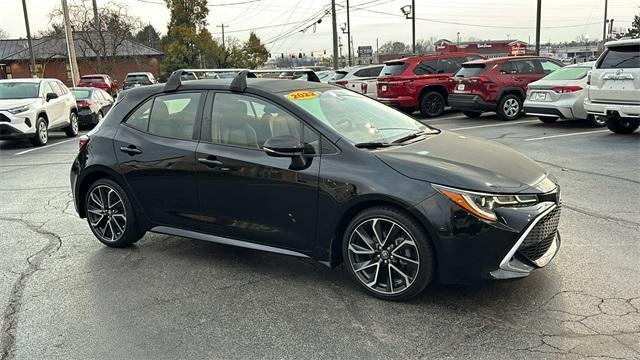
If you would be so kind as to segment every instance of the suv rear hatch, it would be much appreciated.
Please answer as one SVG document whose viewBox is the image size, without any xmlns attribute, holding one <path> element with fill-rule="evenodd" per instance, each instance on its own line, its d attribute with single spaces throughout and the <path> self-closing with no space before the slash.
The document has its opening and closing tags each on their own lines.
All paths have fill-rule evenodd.
<svg viewBox="0 0 640 360">
<path fill-rule="evenodd" d="M 590 77 L 590 84 L 588 88 L 588 96 L 591 101 L 596 102 L 609 102 L 625 104 L 636 104 L 640 103 L 640 57 L 640 45 L 630 45 L 613 46 L 608 48 L 598 61 Z"/>
<path fill-rule="evenodd" d="M 392 98 L 407 94 L 406 93 L 406 85 L 407 81 L 402 75 L 409 66 L 408 62 L 398 61 L 386 62 L 379 76 L 377 82 L 377 95 L 381 98 Z"/>
<path fill-rule="evenodd" d="M 450 80 L 454 82 L 453 93 L 460 94 L 471 94 L 480 95 L 485 93 L 488 85 L 493 83 L 490 79 L 482 75 L 488 66 L 483 63 L 473 63 L 471 64 L 463 64 L 462 68 L 456 72 Z"/>
</svg>

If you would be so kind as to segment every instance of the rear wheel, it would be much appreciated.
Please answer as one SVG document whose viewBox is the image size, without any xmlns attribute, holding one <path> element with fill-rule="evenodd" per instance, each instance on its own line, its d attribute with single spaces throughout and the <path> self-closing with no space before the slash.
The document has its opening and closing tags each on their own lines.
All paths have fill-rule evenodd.
<svg viewBox="0 0 640 360">
<path fill-rule="evenodd" d="M 423 95 L 420 99 L 419 108 L 422 116 L 427 117 L 435 117 L 441 115 L 444 111 L 446 103 L 445 99 L 443 95 L 436 91 L 431 91 Z"/>
<path fill-rule="evenodd" d="M 606 121 L 606 125 L 608 129 L 615 133 L 622 134 L 629 134 L 636 130 L 640 125 L 640 120 L 636 119 L 626 118 L 608 118 Z"/>
<path fill-rule="evenodd" d="M 590 114 L 589 114 L 586 120 L 590 124 L 595 127 L 602 127 L 606 126 L 607 120 L 606 122 L 606 117 L 597 116 Z"/>
<path fill-rule="evenodd" d="M 539 120 L 545 123 L 554 123 L 559 119 L 556 117 L 552 117 L 542 116 L 538 116 Z"/>
<path fill-rule="evenodd" d="M 48 126 L 46 121 L 43 117 L 39 117 L 37 121 L 35 126 L 36 132 L 33 138 L 29 139 L 33 144 L 37 146 L 45 146 L 48 141 Z"/>
<path fill-rule="evenodd" d="M 470 111 L 464 111 L 463 113 L 466 117 L 471 118 L 477 118 L 481 116 L 482 114 L 482 112 Z"/>
<path fill-rule="evenodd" d="M 347 270 L 352 278 L 371 295 L 386 300 L 407 300 L 419 294 L 431 281 L 433 276 L 435 263 L 434 256 L 428 236 L 422 227 L 413 219 L 404 213 L 394 208 L 388 207 L 375 207 L 363 211 L 353 219 L 347 228 L 343 240 L 343 256 Z"/>
<path fill-rule="evenodd" d="M 498 104 L 497 113 L 503 120 L 508 120 L 508 121 L 517 119 L 521 115 L 522 109 L 522 100 L 517 96 L 513 94 L 508 94 L 503 96 Z"/>
<path fill-rule="evenodd" d="M 79 131 L 78 118 L 77 114 L 75 112 L 71 112 L 70 117 L 69 115 L 70 124 L 64 130 L 67 136 L 69 137 L 73 137 L 77 136 Z"/>
</svg>

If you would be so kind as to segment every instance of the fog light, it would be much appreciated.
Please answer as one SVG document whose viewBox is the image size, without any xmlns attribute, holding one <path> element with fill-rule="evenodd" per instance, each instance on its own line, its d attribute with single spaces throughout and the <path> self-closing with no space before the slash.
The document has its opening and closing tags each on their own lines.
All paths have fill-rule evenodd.
<svg viewBox="0 0 640 360">
<path fill-rule="evenodd" d="M 30 129 L 31 125 L 32 127 L 31 122 L 29 118 L 25 118 L 25 123 Z"/>
</svg>

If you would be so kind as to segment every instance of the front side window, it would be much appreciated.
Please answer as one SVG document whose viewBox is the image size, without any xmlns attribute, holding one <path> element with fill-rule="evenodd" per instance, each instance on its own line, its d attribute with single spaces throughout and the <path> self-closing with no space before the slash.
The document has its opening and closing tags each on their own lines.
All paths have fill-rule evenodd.
<svg viewBox="0 0 640 360">
<path fill-rule="evenodd" d="M 536 62 L 533 60 L 520 60 L 522 61 L 517 61 L 513 63 L 517 69 L 517 74 L 535 74 L 540 73 L 537 69 Z"/>
<path fill-rule="evenodd" d="M 598 68 L 607 69 L 630 68 L 640 68 L 640 45 L 632 45 L 626 46 L 610 47 L 606 52 L 597 67 Z"/>
<path fill-rule="evenodd" d="M 58 83 L 54 82 L 49 82 L 49 84 L 54 93 L 55 93 L 59 96 L 65 95 L 64 94 L 64 92 Z"/>
<path fill-rule="evenodd" d="M 466 78 L 479 76 L 485 69 L 485 64 L 465 64 L 455 73 L 454 77 L 459 77 Z"/>
<path fill-rule="evenodd" d="M 177 93 L 175 94 L 157 96 L 154 101 L 150 115 L 149 120 L 148 132 L 155 135 L 172 138 L 186 140 L 191 140 L 192 138 L 201 96 L 201 93 Z"/>
<path fill-rule="evenodd" d="M 261 99 L 255 97 L 237 94 L 219 93 L 215 95 L 212 114 L 211 139 L 213 143 L 238 146 L 260 150 L 267 139 L 278 136 L 292 136 L 300 140 L 305 146 L 307 153 L 319 153 L 320 145 L 320 138 L 316 133 L 290 114 L 280 107 Z"/>
<path fill-rule="evenodd" d="M 38 96 L 39 84 L 35 82 L 2 82 L 0 85 L 0 99 L 14 99 L 37 98 Z M 44 90 L 42 94 L 45 94 Z"/>
<path fill-rule="evenodd" d="M 297 91 L 280 93 L 283 97 L 296 106 L 300 108 L 350 142 L 354 144 L 381 142 L 390 142 L 417 132 L 437 132 L 437 130 L 428 127 L 408 116 L 403 114 L 367 97 L 345 89 L 332 89 L 324 88 L 320 89 Z"/>
</svg>

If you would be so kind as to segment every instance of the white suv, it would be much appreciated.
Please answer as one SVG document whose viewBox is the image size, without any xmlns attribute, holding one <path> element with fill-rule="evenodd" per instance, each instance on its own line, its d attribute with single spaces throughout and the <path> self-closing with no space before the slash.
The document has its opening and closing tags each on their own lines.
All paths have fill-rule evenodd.
<svg viewBox="0 0 640 360">
<path fill-rule="evenodd" d="M 376 65 L 371 65 L 359 66 L 337 70 L 333 76 L 328 82 L 330 84 L 342 86 L 348 89 L 362 94 L 372 98 L 377 98 L 377 89 L 376 84 L 377 78 L 380 74 L 384 66 L 383 64 L 378 64 Z"/>
<path fill-rule="evenodd" d="M 587 94 L 584 104 L 587 113 L 597 116 L 605 117 L 607 126 L 610 130 L 616 133 L 630 133 L 636 130 L 640 125 L 640 38 L 609 42 L 605 44 L 606 49 L 595 64 L 589 75 Z"/>
<path fill-rule="evenodd" d="M 55 79 L 12 79 L 10 80 L 0 80 L 0 139 L 29 138 L 34 145 L 41 146 L 46 144 L 48 140 L 48 134 L 49 130 L 63 129 L 70 138 L 78 135 L 78 121 L 75 97 L 63 83 Z"/>
</svg>

